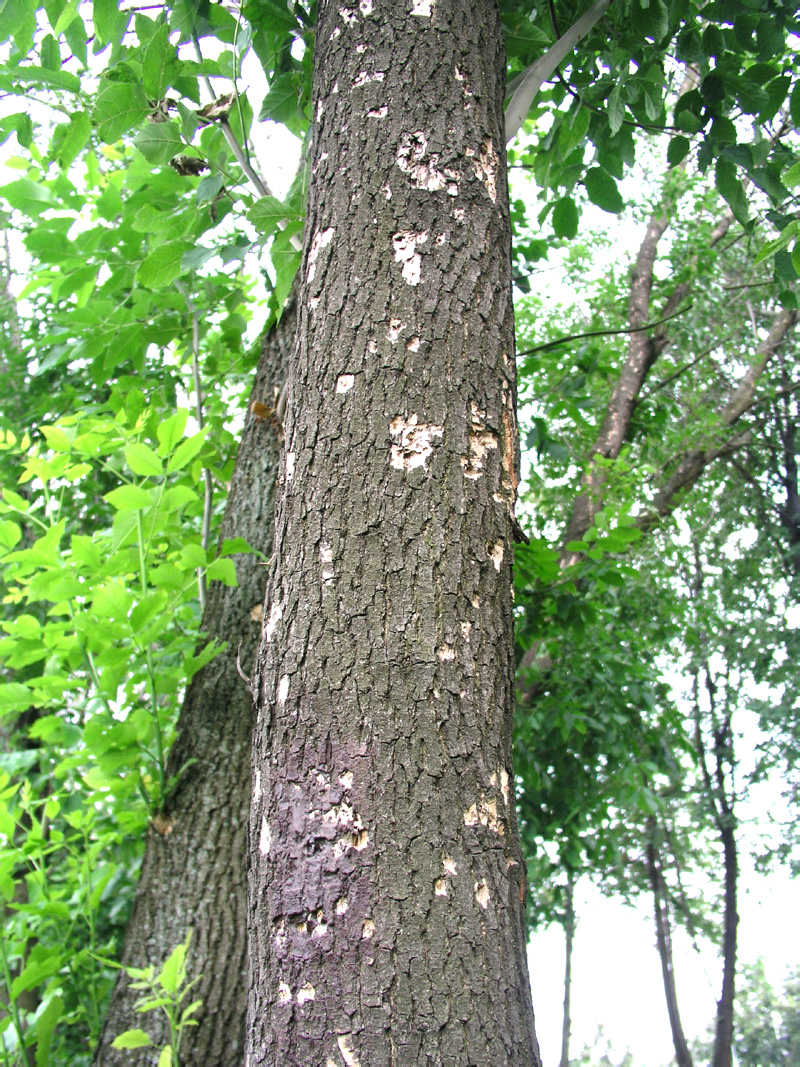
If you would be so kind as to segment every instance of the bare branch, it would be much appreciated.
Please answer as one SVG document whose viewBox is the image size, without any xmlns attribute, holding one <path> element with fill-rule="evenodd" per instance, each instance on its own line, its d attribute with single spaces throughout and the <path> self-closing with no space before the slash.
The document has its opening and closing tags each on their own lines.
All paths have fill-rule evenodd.
<svg viewBox="0 0 800 1067">
<path fill-rule="evenodd" d="M 576 45 L 595 25 L 611 5 L 611 0 L 596 0 L 592 7 L 571 26 L 569 30 L 553 44 L 549 50 L 509 84 L 508 91 L 512 95 L 506 112 L 505 125 L 505 133 L 507 143 L 516 135 L 529 111 L 534 100 L 542 85 L 574 49 Z"/>
</svg>

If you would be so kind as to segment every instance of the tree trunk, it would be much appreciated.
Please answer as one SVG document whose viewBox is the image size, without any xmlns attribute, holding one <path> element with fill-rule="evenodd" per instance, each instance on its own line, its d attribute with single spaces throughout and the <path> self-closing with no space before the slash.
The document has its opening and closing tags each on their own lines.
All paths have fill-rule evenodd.
<svg viewBox="0 0 800 1067">
<path fill-rule="evenodd" d="M 572 959 L 575 928 L 574 894 L 575 882 L 570 874 L 567 885 L 567 897 L 564 926 L 565 936 L 565 961 L 564 994 L 562 1024 L 562 1042 L 560 1062 L 560 1067 L 569 1067 L 570 1059 L 569 1050 L 571 1027 L 571 987 Z"/>
<path fill-rule="evenodd" d="M 717 1005 L 717 1012 L 713 1067 L 732 1067 L 732 1055 L 738 915 L 737 908 L 737 889 L 738 861 L 732 812 L 726 811 L 720 825 L 720 835 L 722 840 L 725 871 L 723 949 L 723 978 L 721 995 Z"/>
<path fill-rule="evenodd" d="M 516 822 L 511 749 L 514 698 L 511 573 L 517 446 L 508 210 L 503 141 L 504 55 L 496 0 L 322 1 L 316 35 L 315 128 L 296 350 L 291 373 L 275 541 L 256 676 L 257 702 L 251 830 L 248 1064 L 539 1064 L 525 954 L 524 879 Z"/>
<path fill-rule="evenodd" d="M 666 888 L 657 850 L 654 841 L 655 829 L 655 819 L 649 819 L 649 837 L 646 846 L 647 871 L 653 897 L 656 929 L 657 947 L 661 964 L 664 989 L 676 1060 L 678 1067 L 693 1067 L 693 1062 L 683 1028 L 679 1010 L 675 980 L 671 935 L 671 928 L 666 895 Z"/>
<path fill-rule="evenodd" d="M 191 999 L 203 999 L 197 1025 L 183 1031 L 181 1062 L 216 1067 L 241 1067 L 243 1061 L 247 988 L 246 900 L 247 840 L 253 710 L 251 696 L 236 667 L 237 650 L 241 641 L 241 661 L 249 666 L 255 653 L 266 574 L 261 554 L 236 556 L 238 586 L 234 589 L 216 581 L 210 585 L 202 629 L 229 647 L 195 675 L 187 691 L 178 726 L 178 736 L 169 756 L 167 776 L 175 774 L 189 759 L 197 760 L 180 778 L 158 830 L 151 829 L 122 961 L 125 966 L 159 965 L 192 927 L 193 932 L 189 957 L 190 977 L 200 976 Z M 241 440 L 222 529 L 222 537 L 243 536 L 257 552 L 268 556 L 272 547 L 274 484 L 280 445 L 274 423 L 249 413 Z M 113 994 L 96 1060 L 99 1065 L 144 1065 L 156 1062 L 153 1049 L 114 1051 L 112 1040 L 126 1028 L 144 1028 L 157 1048 L 168 1041 L 162 1012 L 135 1013 L 137 994 L 122 971 Z M 251 395 L 268 406 L 284 378 L 294 337 L 295 315 L 291 306 L 265 342 Z"/>
</svg>

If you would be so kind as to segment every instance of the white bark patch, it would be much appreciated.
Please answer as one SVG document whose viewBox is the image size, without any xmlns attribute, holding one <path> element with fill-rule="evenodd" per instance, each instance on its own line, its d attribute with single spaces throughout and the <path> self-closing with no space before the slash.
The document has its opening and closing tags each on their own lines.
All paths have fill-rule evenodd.
<svg viewBox="0 0 800 1067">
<path fill-rule="evenodd" d="M 472 623 L 468 621 L 460 623 L 460 627 L 462 635 L 465 641 L 469 642 L 472 627 Z"/>
<path fill-rule="evenodd" d="M 330 36 L 330 40 L 336 40 L 340 36 L 341 32 L 340 27 L 335 27 Z"/>
<path fill-rule="evenodd" d="M 457 223 L 461 223 L 464 221 L 466 212 L 464 208 L 456 208 L 453 212 L 453 216 Z"/>
<path fill-rule="evenodd" d="M 367 847 L 369 840 L 367 832 L 364 830 L 359 831 L 361 832 L 351 834 L 350 846 L 357 851 L 361 851 Z"/>
<path fill-rule="evenodd" d="M 267 819 L 263 816 L 261 827 L 259 841 L 259 848 L 262 855 L 268 855 L 271 847 L 272 839 L 272 834 Z"/>
<path fill-rule="evenodd" d="M 358 43 L 355 48 L 355 52 L 358 54 L 363 54 L 366 50 L 366 45 L 362 43 Z"/>
<path fill-rule="evenodd" d="M 439 165 L 440 157 L 438 153 L 427 154 L 427 138 L 421 130 L 406 136 L 399 145 L 396 156 L 396 164 L 402 172 L 408 175 L 411 184 L 418 188 L 433 192 L 445 189 L 451 197 L 458 195 L 458 185 L 456 172 L 449 168 L 440 169 Z"/>
<path fill-rule="evenodd" d="M 316 116 L 317 121 L 319 121 L 323 114 L 324 110 L 324 101 L 320 98 L 317 103 Z"/>
<path fill-rule="evenodd" d="M 360 0 L 359 7 L 360 11 L 363 16 L 367 16 L 372 13 L 373 9 L 373 0 Z"/>
<path fill-rule="evenodd" d="M 278 1003 L 288 1003 L 292 998 L 291 989 L 287 983 L 283 981 L 279 983 L 278 990 Z"/>
<path fill-rule="evenodd" d="M 357 20 L 357 16 L 355 12 L 343 7 L 339 9 L 339 14 L 343 21 L 347 25 L 353 25 Z"/>
<path fill-rule="evenodd" d="M 421 341 L 420 337 L 416 336 L 410 339 L 407 343 L 406 347 L 407 351 L 414 353 L 419 350 Z"/>
<path fill-rule="evenodd" d="M 421 257 L 416 248 L 427 241 L 427 233 L 417 233 L 410 231 L 401 231 L 393 235 L 394 256 L 396 261 L 402 264 L 402 277 L 410 285 L 415 286 L 419 284 L 421 275 Z"/>
<path fill-rule="evenodd" d="M 321 576 L 324 584 L 329 584 L 333 581 L 335 574 L 333 564 L 333 552 L 332 548 L 329 544 L 322 542 L 320 545 L 319 551 L 321 564 Z"/>
<path fill-rule="evenodd" d="M 446 645 L 438 647 L 436 654 L 438 659 L 443 662 L 455 660 L 456 653 L 454 648 Z"/>
<path fill-rule="evenodd" d="M 502 541 L 497 541 L 491 548 L 489 552 L 491 558 L 497 571 L 500 571 L 504 556 L 504 545 Z"/>
<path fill-rule="evenodd" d="M 476 609 L 480 607 L 480 602 L 481 604 L 480 598 L 477 594 L 472 599 L 472 606 Z"/>
<path fill-rule="evenodd" d="M 261 774 L 260 770 L 256 768 L 254 778 L 253 801 L 258 802 L 262 795 Z"/>
<path fill-rule="evenodd" d="M 400 333 L 406 328 L 407 324 L 398 319 L 392 319 L 390 321 L 386 336 L 390 343 L 396 344 L 399 338 Z"/>
<path fill-rule="evenodd" d="M 447 242 L 447 233 L 442 233 L 436 237 L 435 243 L 438 246 L 440 246 Z"/>
<path fill-rule="evenodd" d="M 416 16 L 431 17 L 432 19 L 434 13 L 436 0 L 412 0 L 412 7 L 411 14 Z"/>
<path fill-rule="evenodd" d="M 476 176 L 485 186 L 492 202 L 496 202 L 497 196 L 497 176 L 499 164 L 498 155 L 492 144 L 492 140 L 488 139 L 481 147 L 480 158 L 473 160 L 473 168 Z"/>
<path fill-rule="evenodd" d="M 335 913 L 338 915 L 343 915 L 347 912 L 348 908 L 348 903 L 346 899 L 341 898 L 336 902 L 335 909 Z"/>
<path fill-rule="evenodd" d="M 452 876 L 455 876 L 457 872 L 456 863 L 450 856 L 446 855 L 443 858 L 443 868 L 446 873 Z"/>
<path fill-rule="evenodd" d="M 345 1062 L 346 1067 L 360 1067 L 360 1062 L 353 1051 L 351 1043 L 351 1035 L 337 1035 L 337 1043 L 340 1052 Z"/>
<path fill-rule="evenodd" d="M 385 77 L 385 72 L 379 71 L 370 73 L 362 70 L 354 79 L 353 86 L 355 88 L 361 87 L 371 82 L 382 82 Z"/>
<path fill-rule="evenodd" d="M 271 605 L 268 619 L 264 629 L 265 638 L 267 642 L 271 641 L 278 623 L 282 617 L 282 609 L 280 605 L 276 603 Z"/>
<path fill-rule="evenodd" d="M 375 922 L 370 918 L 366 918 L 362 925 L 362 939 L 369 940 L 374 936 L 375 930 Z"/>
<path fill-rule="evenodd" d="M 279 706 L 283 706 L 288 695 L 289 685 L 289 675 L 283 675 L 280 680 L 277 689 L 277 702 Z"/>
<path fill-rule="evenodd" d="M 340 784 L 344 789 L 349 790 L 353 787 L 354 775 L 352 771 L 347 771 L 340 775 L 338 779 Z"/>
<path fill-rule="evenodd" d="M 485 880 L 482 880 L 474 884 L 475 898 L 476 900 L 482 908 L 487 909 L 490 899 L 490 895 Z"/>
<path fill-rule="evenodd" d="M 384 188 L 384 193 L 387 200 L 391 200 L 392 196 L 392 192 L 390 186 L 387 184 Z"/>
<path fill-rule="evenodd" d="M 295 469 L 296 455 L 294 452 L 287 452 L 286 454 L 285 469 L 286 479 L 289 483 L 293 478 Z"/>
<path fill-rule="evenodd" d="M 350 374 L 343 374 L 338 376 L 335 390 L 337 394 L 345 394 L 354 386 L 354 375 Z"/>
<path fill-rule="evenodd" d="M 455 70 L 455 77 L 457 81 L 464 81 L 465 79 L 463 74 L 456 65 Z"/>
<path fill-rule="evenodd" d="M 389 426 L 390 436 L 395 439 L 391 447 L 390 459 L 392 467 L 399 470 L 409 471 L 419 467 L 426 468 L 429 458 L 433 451 L 433 438 L 443 436 L 443 426 L 419 423 L 417 414 L 413 414 L 407 420 L 398 415 Z"/>
<path fill-rule="evenodd" d="M 309 1001 L 313 1001 L 315 998 L 315 989 L 308 981 L 304 986 L 299 989 L 297 993 L 297 1002 L 299 1006 Z"/>
<path fill-rule="evenodd" d="M 322 814 L 322 821 L 336 825 L 344 826 L 355 825 L 355 818 L 352 806 L 343 803 L 332 808 Z"/>
<path fill-rule="evenodd" d="M 497 814 L 497 801 L 495 797 L 487 799 L 482 796 L 479 803 L 471 805 L 464 813 L 464 824 L 471 827 L 481 824 L 504 837 L 505 829 Z"/>
<path fill-rule="evenodd" d="M 367 117 L 371 118 L 382 119 L 386 117 L 388 113 L 388 109 L 385 105 L 378 108 L 367 111 Z"/>
<path fill-rule="evenodd" d="M 434 891 L 436 896 L 447 896 L 448 892 L 447 885 L 444 879 L 437 879 L 434 884 Z"/>
<path fill-rule="evenodd" d="M 471 402 L 471 410 L 469 432 L 469 454 L 461 456 L 461 462 L 465 477 L 472 480 L 476 480 L 482 476 L 486 457 L 489 451 L 497 449 L 499 444 L 497 435 L 487 429 L 485 421 L 485 411 L 480 410 L 474 402 Z"/>
<path fill-rule="evenodd" d="M 509 806 L 509 775 L 505 768 L 501 768 L 500 773 L 500 777 L 501 789 L 506 805 Z"/>
<path fill-rule="evenodd" d="M 310 284 L 314 279 L 316 272 L 316 263 L 319 252 L 331 242 L 335 232 L 333 227 L 330 227 L 325 230 L 319 231 L 314 235 L 308 257 L 307 266 L 307 283 Z"/>
</svg>

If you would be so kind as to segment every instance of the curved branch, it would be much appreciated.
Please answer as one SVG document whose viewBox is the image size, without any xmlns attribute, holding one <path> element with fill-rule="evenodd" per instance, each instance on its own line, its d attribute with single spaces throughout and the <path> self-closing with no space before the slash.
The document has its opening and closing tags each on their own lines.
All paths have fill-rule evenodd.
<svg viewBox="0 0 800 1067">
<path fill-rule="evenodd" d="M 552 45 L 550 49 L 509 85 L 509 92 L 513 94 L 506 111 L 505 126 L 505 134 L 507 143 L 516 135 L 529 111 L 532 104 L 542 85 L 574 49 L 577 44 L 595 25 L 611 5 L 611 0 L 596 0 L 592 7 L 571 26 L 569 30 Z"/>
</svg>

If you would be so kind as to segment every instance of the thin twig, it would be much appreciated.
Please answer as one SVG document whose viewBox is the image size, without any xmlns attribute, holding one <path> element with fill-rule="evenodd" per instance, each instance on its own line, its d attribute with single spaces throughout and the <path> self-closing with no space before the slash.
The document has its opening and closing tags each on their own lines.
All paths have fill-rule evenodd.
<svg viewBox="0 0 800 1067">
<path fill-rule="evenodd" d="M 539 345 L 527 350 L 517 353 L 518 358 L 530 355 L 540 351 L 544 351 L 576 340 L 595 337 L 620 335 L 637 333 L 650 330 L 688 311 L 694 306 L 692 302 L 666 316 L 643 325 L 636 327 L 611 330 L 600 330 L 568 335 L 556 340 Z"/>
</svg>

